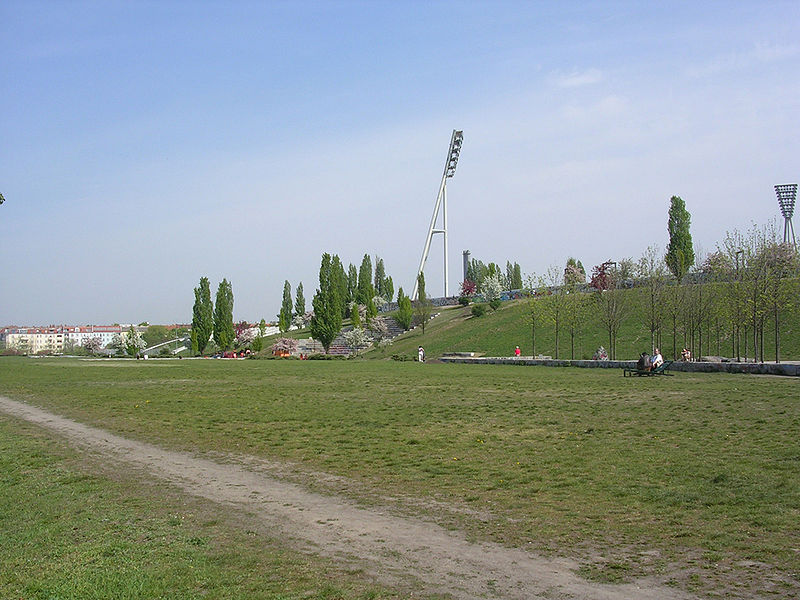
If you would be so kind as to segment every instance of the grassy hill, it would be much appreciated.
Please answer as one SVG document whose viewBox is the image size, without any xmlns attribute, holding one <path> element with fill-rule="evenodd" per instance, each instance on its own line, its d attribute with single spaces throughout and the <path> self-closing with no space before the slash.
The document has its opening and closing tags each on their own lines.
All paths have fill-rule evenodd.
<svg viewBox="0 0 800 600">
<path fill-rule="evenodd" d="M 482 353 L 488 356 L 512 356 L 516 345 L 520 346 L 523 356 L 543 354 L 556 357 L 554 325 L 537 323 L 535 353 L 533 352 L 528 300 L 516 300 L 503 303 L 497 311 L 490 311 L 482 317 L 472 317 L 470 307 L 451 307 L 440 309 L 440 314 L 429 323 L 424 334 L 419 327 L 397 338 L 392 347 L 384 351 L 372 350 L 365 355 L 374 359 L 397 354 L 416 354 L 417 345 L 423 345 L 428 357 L 435 358 L 447 352 L 469 351 Z M 617 359 L 636 359 L 641 352 L 650 350 L 650 332 L 634 310 L 622 323 L 617 340 Z M 574 335 L 574 359 L 589 359 L 600 345 L 608 347 L 608 333 L 596 313 L 590 315 L 584 326 Z M 780 360 L 800 360 L 800 309 L 794 306 L 794 310 L 782 316 Z M 716 331 L 704 332 L 702 355 L 734 356 L 731 342 L 732 333 L 721 329 L 718 349 Z M 573 358 L 573 354 L 569 331 L 562 326 L 559 335 L 559 358 Z M 764 336 L 765 360 L 774 361 L 774 336 L 768 323 Z M 662 333 L 661 348 L 666 358 L 670 358 L 672 353 L 672 328 L 666 325 Z M 678 330 L 676 344 L 678 353 L 685 344 L 683 331 Z M 635 289 L 624 292 L 633 296 L 643 291 Z M 750 340 L 748 356 L 752 358 L 752 342 Z"/>
</svg>

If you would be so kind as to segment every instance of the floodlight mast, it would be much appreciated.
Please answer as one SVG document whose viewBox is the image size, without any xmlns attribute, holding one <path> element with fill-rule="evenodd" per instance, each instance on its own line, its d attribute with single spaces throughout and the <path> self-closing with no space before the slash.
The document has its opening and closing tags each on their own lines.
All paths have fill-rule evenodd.
<svg viewBox="0 0 800 600">
<path fill-rule="evenodd" d="M 795 249 L 797 246 L 792 220 L 795 204 L 798 184 L 782 184 L 774 186 L 782 215 L 784 218 L 784 229 L 783 244 L 791 244 Z"/>
<path fill-rule="evenodd" d="M 431 241 L 434 234 L 443 234 L 444 258 L 444 297 L 449 296 L 449 279 L 447 233 L 447 192 L 446 188 L 447 180 L 454 176 L 463 142 L 463 131 L 453 130 L 444 170 L 441 182 L 421 259 L 420 265 L 415 280 L 411 299 L 416 301 L 418 293 L 419 276 L 423 271 L 430 249 Z M 442 211 L 442 229 L 436 229 L 435 227 L 441 205 Z"/>
</svg>

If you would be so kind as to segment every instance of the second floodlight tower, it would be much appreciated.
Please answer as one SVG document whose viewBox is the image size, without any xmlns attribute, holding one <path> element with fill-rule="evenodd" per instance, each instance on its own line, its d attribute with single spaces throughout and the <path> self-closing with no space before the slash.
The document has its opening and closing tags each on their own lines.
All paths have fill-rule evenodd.
<svg viewBox="0 0 800 600">
<path fill-rule="evenodd" d="M 434 234 L 443 234 L 444 259 L 444 297 L 449 296 L 449 289 L 448 278 L 449 274 L 448 263 L 447 228 L 447 194 L 446 187 L 448 179 L 454 177 L 463 141 L 463 131 L 453 130 L 444 170 L 442 178 L 419 267 L 411 296 L 413 300 L 417 300 L 419 276 L 423 271 L 430 249 L 431 241 Z M 440 229 L 435 228 L 441 206 L 442 212 L 442 225 Z"/>
<path fill-rule="evenodd" d="M 783 243 L 788 244 L 795 248 L 797 247 L 792 220 L 796 199 L 798 184 L 783 184 L 779 185 L 774 185 L 782 215 L 784 218 L 784 228 Z"/>
</svg>

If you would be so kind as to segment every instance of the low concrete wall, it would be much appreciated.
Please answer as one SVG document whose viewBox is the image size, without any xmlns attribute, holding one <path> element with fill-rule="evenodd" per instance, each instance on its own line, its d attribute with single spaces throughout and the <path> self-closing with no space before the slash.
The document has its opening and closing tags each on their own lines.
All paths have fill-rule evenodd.
<svg viewBox="0 0 800 600">
<path fill-rule="evenodd" d="M 440 358 L 442 362 L 472 364 L 497 364 L 527 366 L 571 367 L 592 368 L 609 368 L 613 369 L 636 368 L 636 360 L 624 361 L 566 360 L 505 357 L 460 357 L 448 356 Z M 748 363 L 726 362 L 676 362 L 670 366 L 669 371 L 694 372 L 719 372 L 800 376 L 800 364 L 795 362 L 785 363 Z"/>
</svg>

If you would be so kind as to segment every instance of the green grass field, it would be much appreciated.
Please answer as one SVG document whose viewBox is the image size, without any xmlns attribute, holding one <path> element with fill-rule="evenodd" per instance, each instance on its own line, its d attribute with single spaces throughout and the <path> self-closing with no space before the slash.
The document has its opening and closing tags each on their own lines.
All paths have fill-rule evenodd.
<svg viewBox="0 0 800 600">
<path fill-rule="evenodd" d="M 12 423 L 0 417 L 0 586 L 1 598 L 33 600 L 152 599 L 179 599 L 210 598 L 286 600 L 304 598 L 332 600 L 400 598 L 393 592 L 365 582 L 357 573 L 347 572 L 327 561 L 311 558 L 289 550 L 267 532 L 238 529 L 217 510 L 189 498 L 176 496 L 171 490 L 123 478 L 121 473 L 103 475 L 103 465 L 92 464 L 27 424 Z"/>
<path fill-rule="evenodd" d="M 471 537 L 579 558 L 585 576 L 609 582 L 670 570 L 677 586 L 710 595 L 747 595 L 772 590 L 779 596 L 800 591 L 800 442 L 800 390 L 797 379 L 719 374 L 686 374 L 647 380 L 623 378 L 619 371 L 404 363 L 381 361 L 100 361 L 0 358 L 0 393 L 130 437 L 177 449 L 253 455 L 292 461 L 306 468 L 341 475 L 354 483 L 343 491 L 366 503 L 377 494 L 437 499 L 460 509 L 433 515 L 447 526 L 466 530 Z M 24 535 L 35 536 L 38 525 L 31 514 Z M 35 484 L 16 489 L 19 495 L 37 494 Z M 6 449 L 31 436 L 15 432 Z M 3 494 L 21 482 L 6 477 Z M 51 459 L 42 457 L 38 468 L 47 474 Z"/>
</svg>

